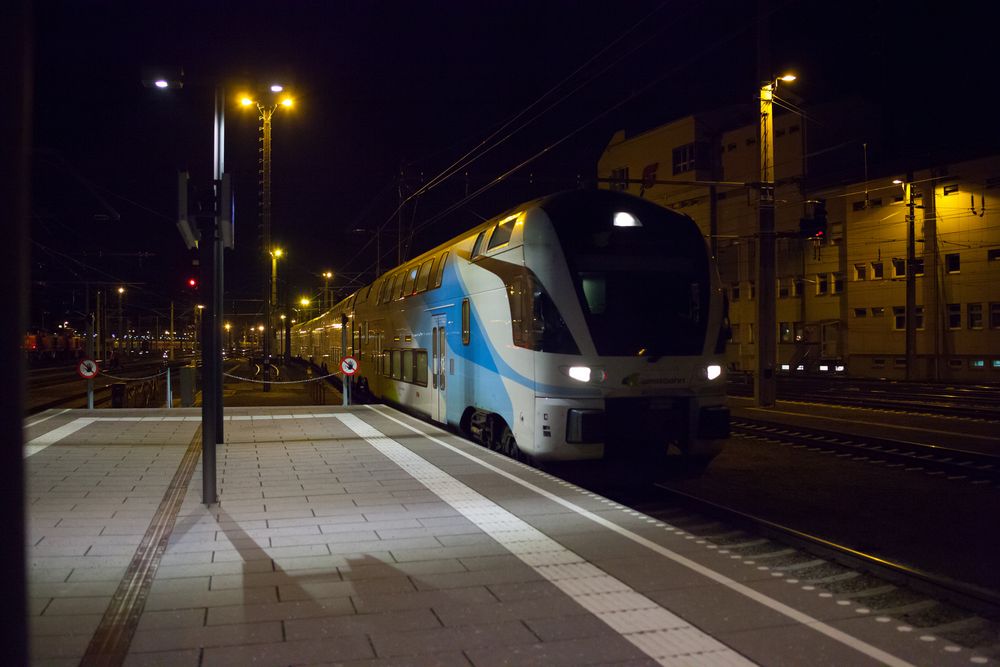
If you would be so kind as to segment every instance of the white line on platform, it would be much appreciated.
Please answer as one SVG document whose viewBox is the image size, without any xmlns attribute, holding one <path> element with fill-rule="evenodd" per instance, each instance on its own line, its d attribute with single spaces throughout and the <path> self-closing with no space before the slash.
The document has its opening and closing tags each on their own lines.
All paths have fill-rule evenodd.
<svg viewBox="0 0 1000 667">
<path fill-rule="evenodd" d="M 33 439 L 25 444 L 24 449 L 24 458 L 27 458 L 39 452 L 88 425 L 98 420 L 95 418 L 77 418 L 75 420 Z"/>
<path fill-rule="evenodd" d="M 25 428 L 30 428 L 36 425 L 48 420 L 52 418 L 63 414 L 72 410 L 68 408 L 55 413 L 32 422 L 25 425 Z"/>
<path fill-rule="evenodd" d="M 592 564 L 519 518 L 382 433 L 353 414 L 336 414 L 339 420 L 440 498 L 466 517 L 499 543 L 646 654 L 661 664 L 672 665 L 683 662 L 732 666 L 753 665 L 751 661 Z"/>
<path fill-rule="evenodd" d="M 650 549 L 655 552 L 763 605 L 791 619 L 855 650 L 885 665 L 896 667 L 912 667 L 912 664 L 864 641 L 835 628 L 813 617 L 753 589 L 644 537 L 618 525 L 571 502 L 457 448 L 390 415 L 374 406 L 366 406 L 374 412 L 435 443 L 527 488 L 548 499 L 572 510 L 598 524 Z M 417 456 L 406 450 L 412 456 Z"/>
</svg>

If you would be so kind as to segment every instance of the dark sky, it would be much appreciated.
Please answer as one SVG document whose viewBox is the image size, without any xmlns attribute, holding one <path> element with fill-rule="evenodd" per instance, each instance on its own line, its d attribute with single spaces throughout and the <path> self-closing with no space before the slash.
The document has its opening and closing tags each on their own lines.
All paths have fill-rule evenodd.
<svg viewBox="0 0 1000 667">
<path fill-rule="evenodd" d="M 337 284 L 375 267 L 373 231 L 382 225 L 383 268 L 395 262 L 398 191 L 412 192 L 567 77 L 573 77 L 524 117 L 546 112 L 450 180 L 404 207 L 404 225 L 420 229 L 410 241 L 413 255 L 523 200 L 565 188 L 594 176 L 598 155 L 616 128 L 643 129 L 701 110 L 752 101 L 758 86 L 755 2 L 570 1 L 426 2 L 95 2 L 36 2 L 35 13 L 35 172 L 32 231 L 33 323 L 82 309 L 82 282 L 128 281 L 135 306 L 163 312 L 172 297 L 182 301 L 191 259 L 174 227 L 176 171 L 187 168 L 197 180 L 211 174 L 212 90 L 220 82 L 235 94 L 235 81 L 283 81 L 295 92 L 297 108 L 274 117 L 272 238 L 290 253 L 278 270 L 290 296 L 316 292 L 325 268 L 338 273 Z M 795 91 L 807 106 L 855 93 L 884 110 L 883 158 L 921 155 L 934 146 L 997 146 L 997 131 L 989 109 L 997 59 L 989 51 L 997 11 L 985 16 L 978 3 L 950 3 L 925 12 L 916 3 L 769 1 L 771 70 L 794 66 L 802 76 Z M 263 267 L 257 236 L 256 116 L 230 105 L 227 112 L 227 166 L 237 185 L 237 250 L 227 254 L 227 300 L 227 309 L 258 310 Z M 183 66 L 186 87 L 165 93 L 141 86 L 143 67 Z M 554 149 L 485 193 L 439 218 L 441 213 L 495 177 L 562 140 Z"/>
</svg>

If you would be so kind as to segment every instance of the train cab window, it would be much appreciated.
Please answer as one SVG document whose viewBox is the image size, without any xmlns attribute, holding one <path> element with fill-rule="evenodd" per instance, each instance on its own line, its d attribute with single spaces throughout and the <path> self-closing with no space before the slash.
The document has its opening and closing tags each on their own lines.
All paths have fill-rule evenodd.
<svg viewBox="0 0 1000 667">
<path fill-rule="evenodd" d="M 482 248 L 484 237 L 486 232 L 484 231 L 479 233 L 474 243 L 470 259 L 474 259 L 481 255 L 483 248 Z"/>
<path fill-rule="evenodd" d="M 415 282 L 418 269 L 415 267 L 406 272 L 401 295 L 403 297 L 408 296 L 415 293 Z"/>
<path fill-rule="evenodd" d="M 422 292 L 427 290 L 430 276 L 433 265 L 433 259 L 429 259 L 421 265 L 417 277 L 415 291 L 417 293 Z"/>
<path fill-rule="evenodd" d="M 437 270 L 432 288 L 440 287 L 442 283 L 444 270 L 449 255 L 449 251 L 445 251 L 442 255 L 440 261 L 437 266 Z"/>
<path fill-rule="evenodd" d="M 511 237 L 516 217 L 501 222 L 496 225 L 493 230 L 487 248 L 488 251 L 507 244 Z"/>
</svg>

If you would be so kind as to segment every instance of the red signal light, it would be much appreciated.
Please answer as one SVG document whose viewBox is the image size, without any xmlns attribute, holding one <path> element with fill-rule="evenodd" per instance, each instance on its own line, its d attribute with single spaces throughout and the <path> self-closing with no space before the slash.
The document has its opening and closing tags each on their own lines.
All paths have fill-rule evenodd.
<svg viewBox="0 0 1000 667">
<path fill-rule="evenodd" d="M 187 282 L 188 282 L 188 286 L 192 288 L 196 288 L 197 286 L 197 280 L 194 278 L 189 278 Z"/>
</svg>

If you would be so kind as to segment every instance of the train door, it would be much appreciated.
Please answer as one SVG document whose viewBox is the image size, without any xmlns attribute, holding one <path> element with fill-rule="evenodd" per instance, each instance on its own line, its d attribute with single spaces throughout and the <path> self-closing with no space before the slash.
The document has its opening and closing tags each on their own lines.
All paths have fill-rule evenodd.
<svg viewBox="0 0 1000 667">
<path fill-rule="evenodd" d="M 432 358 L 431 365 L 432 387 L 435 395 L 431 408 L 433 418 L 439 422 L 446 422 L 446 378 L 448 369 L 446 347 L 446 315 L 434 315 L 432 333 Z"/>
</svg>

